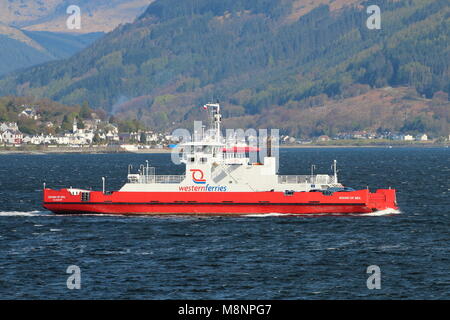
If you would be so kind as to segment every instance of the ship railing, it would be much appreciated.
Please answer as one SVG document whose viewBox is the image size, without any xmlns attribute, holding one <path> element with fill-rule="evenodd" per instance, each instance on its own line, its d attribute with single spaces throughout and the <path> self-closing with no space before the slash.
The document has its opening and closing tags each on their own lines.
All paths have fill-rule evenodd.
<svg viewBox="0 0 450 320">
<path fill-rule="evenodd" d="M 303 183 L 310 184 L 328 184 L 335 183 L 335 181 L 334 176 L 326 175 L 285 175 L 281 176 L 278 176 L 278 183 L 283 184 L 305 184 Z"/>
<path fill-rule="evenodd" d="M 128 177 L 128 182 L 130 183 L 151 184 L 163 184 L 178 183 L 182 182 L 185 178 L 185 175 L 148 175 L 130 174 Z"/>
<path fill-rule="evenodd" d="M 156 175 L 152 176 L 149 176 L 149 179 L 150 178 L 148 183 L 180 183 L 185 179 L 185 175 Z"/>
</svg>

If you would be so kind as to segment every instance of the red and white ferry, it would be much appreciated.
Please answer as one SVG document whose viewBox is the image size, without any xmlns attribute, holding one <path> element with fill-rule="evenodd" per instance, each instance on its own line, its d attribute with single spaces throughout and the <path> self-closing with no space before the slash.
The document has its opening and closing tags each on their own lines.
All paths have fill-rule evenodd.
<svg viewBox="0 0 450 320">
<path fill-rule="evenodd" d="M 344 187 L 338 180 L 335 160 L 333 175 L 318 174 L 314 175 L 277 175 L 276 160 L 270 151 L 272 146 L 268 145 L 269 152 L 261 162 L 251 164 L 249 154 L 251 147 L 227 143 L 221 134 L 221 117 L 219 104 L 208 104 L 204 107 L 211 109 L 213 125 L 209 135 L 202 134 L 200 139 L 180 144 L 181 162 L 186 165 L 185 175 L 156 175 L 153 167 L 141 166 L 138 174 L 128 173 L 127 182 L 120 190 L 111 192 L 88 190 L 73 188 L 54 190 L 44 187 L 43 206 L 50 211 L 60 214 L 78 214 L 87 213 L 132 215 L 161 215 L 165 214 L 194 215 L 239 215 L 276 213 L 289 215 L 300 214 L 346 214 L 369 213 L 389 209 L 397 209 L 395 189 L 380 189 L 373 193 L 367 189 L 359 190 Z"/>
</svg>

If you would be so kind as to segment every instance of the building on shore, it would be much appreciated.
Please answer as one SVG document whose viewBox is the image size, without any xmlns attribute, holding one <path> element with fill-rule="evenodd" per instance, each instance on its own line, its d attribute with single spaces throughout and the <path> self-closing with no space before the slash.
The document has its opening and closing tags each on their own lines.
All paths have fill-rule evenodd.
<svg viewBox="0 0 450 320">
<path fill-rule="evenodd" d="M 26 105 L 22 105 L 22 109 L 23 108 L 25 109 L 19 113 L 18 116 L 20 117 L 24 117 L 29 119 L 38 120 L 40 117 L 37 111 L 37 107 L 33 106 Z"/>
<path fill-rule="evenodd" d="M 331 140 L 329 136 L 325 135 L 322 135 L 318 137 L 317 140 L 317 141 L 322 142 L 330 141 Z"/>
<path fill-rule="evenodd" d="M 404 135 L 403 138 L 404 141 L 414 141 L 414 137 L 412 135 L 406 134 L 408 135 Z"/>
<path fill-rule="evenodd" d="M 428 141 L 428 135 L 426 134 L 420 134 L 416 136 L 416 140 L 419 141 Z"/>
<path fill-rule="evenodd" d="M 23 140 L 23 135 L 20 131 L 16 130 L 8 129 L 7 130 L 1 133 L 2 137 L 3 143 L 11 145 L 18 145 L 22 144 Z"/>
<path fill-rule="evenodd" d="M 16 122 L 2 122 L 4 123 L 0 123 L 0 132 L 3 132 L 9 129 L 11 130 L 18 131 L 20 131 L 19 130 L 18 126 Z"/>
</svg>

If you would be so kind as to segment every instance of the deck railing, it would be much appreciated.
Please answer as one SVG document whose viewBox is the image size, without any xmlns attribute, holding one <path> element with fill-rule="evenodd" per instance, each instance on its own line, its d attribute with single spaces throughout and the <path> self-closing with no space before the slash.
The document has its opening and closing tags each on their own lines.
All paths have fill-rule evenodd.
<svg viewBox="0 0 450 320">
<path fill-rule="evenodd" d="M 149 176 L 149 178 L 153 178 L 154 179 L 150 179 L 148 183 L 178 183 L 182 182 L 185 178 L 185 175 L 156 175 L 154 176 Z"/>
<path fill-rule="evenodd" d="M 334 176 L 326 175 L 312 175 L 314 176 L 308 175 L 285 175 L 281 176 L 278 176 L 278 183 L 283 184 L 300 184 L 304 183 L 311 184 L 327 184 L 334 183 Z"/>
<path fill-rule="evenodd" d="M 157 184 L 165 184 L 178 183 L 182 182 L 185 178 L 185 175 L 148 175 L 130 174 L 128 177 L 128 182 L 131 183 L 152 184 L 156 183 Z"/>
</svg>

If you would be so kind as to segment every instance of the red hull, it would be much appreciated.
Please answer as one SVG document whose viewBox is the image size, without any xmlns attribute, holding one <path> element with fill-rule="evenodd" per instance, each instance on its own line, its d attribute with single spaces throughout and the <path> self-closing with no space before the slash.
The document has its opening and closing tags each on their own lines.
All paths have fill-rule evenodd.
<svg viewBox="0 0 450 320">
<path fill-rule="evenodd" d="M 325 195 L 320 192 L 297 192 L 292 195 L 286 195 L 282 192 L 114 192 L 110 194 L 104 194 L 98 191 L 91 191 L 88 200 L 83 201 L 81 194 L 72 194 L 66 189 L 56 190 L 44 189 L 44 207 L 52 212 L 72 214 L 87 213 L 112 214 L 151 214 L 155 215 L 166 214 L 197 215 L 238 215 L 275 213 L 288 214 L 344 214 L 367 213 L 391 208 L 396 209 L 395 190 L 382 189 L 373 194 L 366 190 L 347 192 L 336 192 L 331 195 Z"/>
</svg>

